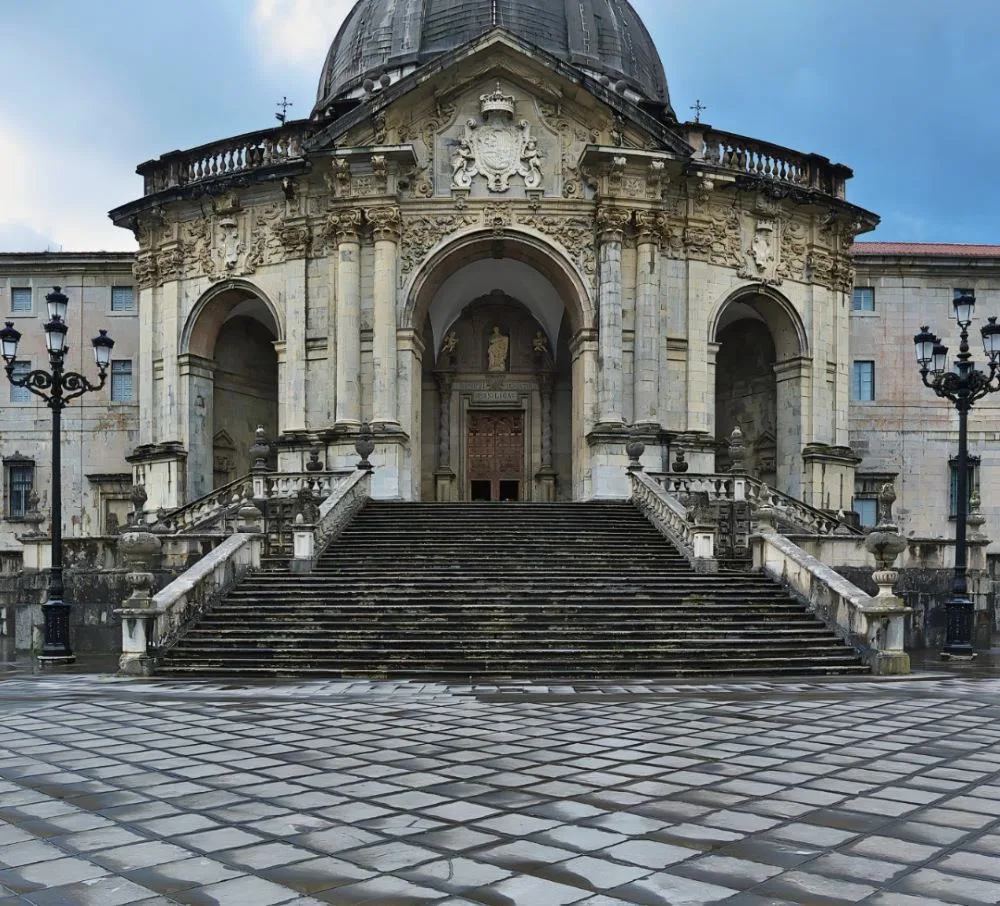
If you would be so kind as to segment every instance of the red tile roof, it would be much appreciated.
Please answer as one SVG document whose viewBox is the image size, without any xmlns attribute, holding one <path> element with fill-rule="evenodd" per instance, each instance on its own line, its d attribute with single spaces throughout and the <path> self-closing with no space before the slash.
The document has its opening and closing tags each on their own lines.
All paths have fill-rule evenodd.
<svg viewBox="0 0 1000 906">
<path fill-rule="evenodd" d="M 883 242 L 856 242 L 852 248 L 852 253 L 858 257 L 879 256 L 909 256 L 942 257 L 985 258 L 1000 257 L 1000 245 L 941 243 L 905 243 Z"/>
</svg>

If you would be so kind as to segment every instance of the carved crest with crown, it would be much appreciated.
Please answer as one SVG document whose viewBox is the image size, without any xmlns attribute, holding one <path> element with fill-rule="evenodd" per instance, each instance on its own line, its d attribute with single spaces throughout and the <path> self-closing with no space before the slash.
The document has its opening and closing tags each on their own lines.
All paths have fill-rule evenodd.
<svg viewBox="0 0 1000 906">
<path fill-rule="evenodd" d="M 490 191 L 500 193 L 508 191 L 511 179 L 516 176 L 522 176 L 526 189 L 538 189 L 542 186 L 541 155 L 537 141 L 532 135 L 529 123 L 525 120 L 515 121 L 516 103 L 514 96 L 505 94 L 499 82 L 496 90 L 480 97 L 481 120 L 469 119 L 465 126 L 463 137 L 459 139 L 453 155 L 453 188 L 470 190 L 477 175 L 485 178 Z"/>
</svg>

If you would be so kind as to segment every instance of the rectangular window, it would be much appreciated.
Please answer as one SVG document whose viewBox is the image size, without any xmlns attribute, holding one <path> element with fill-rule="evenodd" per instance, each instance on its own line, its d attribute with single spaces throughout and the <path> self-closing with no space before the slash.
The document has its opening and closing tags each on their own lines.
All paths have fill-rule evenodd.
<svg viewBox="0 0 1000 906">
<path fill-rule="evenodd" d="M 854 509 L 858 515 L 861 527 L 865 528 L 876 526 L 878 519 L 878 500 L 874 498 L 855 498 Z"/>
<path fill-rule="evenodd" d="M 852 399 L 856 401 L 874 401 L 875 397 L 874 383 L 875 361 L 855 361 L 853 365 L 852 384 Z"/>
<path fill-rule="evenodd" d="M 971 296 L 975 299 L 975 291 L 971 288 L 953 288 L 953 300 L 965 296 Z"/>
<path fill-rule="evenodd" d="M 852 311 L 861 311 L 872 312 L 875 310 L 874 295 L 874 287 L 854 287 L 852 295 Z"/>
<path fill-rule="evenodd" d="M 958 479 L 957 458 L 952 458 L 949 462 L 949 518 L 957 518 L 958 510 Z M 970 456 L 968 466 L 968 497 L 971 498 L 972 494 L 978 492 L 979 484 L 979 474 L 980 458 Z"/>
<path fill-rule="evenodd" d="M 34 465 L 30 463 L 13 463 L 6 466 L 7 488 L 7 515 L 11 518 L 23 518 L 29 511 L 29 496 L 32 490 L 34 481 Z"/>
<path fill-rule="evenodd" d="M 132 360 L 112 360 L 111 365 L 111 400 L 119 402 L 129 402 L 133 400 Z"/>
<path fill-rule="evenodd" d="M 32 394 L 27 388 L 17 387 L 12 384 L 10 386 L 10 401 L 13 403 L 26 403 L 31 402 Z M 24 379 L 32 369 L 30 363 L 23 361 L 16 361 L 13 366 L 12 378 L 18 380 Z"/>
<path fill-rule="evenodd" d="M 11 312 L 32 312 L 32 289 L 29 287 L 15 287 L 11 289 Z"/>
<path fill-rule="evenodd" d="M 111 310 L 114 312 L 131 312 L 135 310 L 134 287 L 130 286 L 113 286 L 111 290 Z"/>
</svg>

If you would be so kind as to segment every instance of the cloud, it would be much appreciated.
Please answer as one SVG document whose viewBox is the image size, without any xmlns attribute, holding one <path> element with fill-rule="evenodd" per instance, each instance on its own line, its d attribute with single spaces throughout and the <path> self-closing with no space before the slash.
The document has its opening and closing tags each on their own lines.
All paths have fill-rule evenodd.
<svg viewBox="0 0 1000 906">
<path fill-rule="evenodd" d="M 105 214 L 111 205 L 134 197 L 141 189 L 130 165 L 100 148 L 79 145 L 65 139 L 53 143 L 49 137 L 0 119 L 0 171 L 11 176 L 0 183 L 0 249 L 11 251 L 44 250 L 48 248 L 78 251 L 135 249 L 135 244 L 130 232 L 113 227 Z"/>
<path fill-rule="evenodd" d="M 314 74 L 318 72 L 333 40 L 348 13 L 355 6 L 355 0 L 255 0 L 252 16 L 252 24 L 261 48 L 272 62 Z"/>
</svg>

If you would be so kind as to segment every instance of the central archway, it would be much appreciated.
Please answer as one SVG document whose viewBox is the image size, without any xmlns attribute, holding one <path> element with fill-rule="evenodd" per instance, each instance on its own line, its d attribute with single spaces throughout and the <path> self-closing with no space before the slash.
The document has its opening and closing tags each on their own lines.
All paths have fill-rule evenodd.
<svg viewBox="0 0 1000 906">
<path fill-rule="evenodd" d="M 590 289 L 565 254 L 540 235 L 507 230 L 501 238 L 491 231 L 474 230 L 451 239 L 432 253 L 410 281 L 401 326 L 420 338 L 419 393 L 413 394 L 412 424 L 419 425 L 420 441 L 414 472 L 419 475 L 421 500 L 569 500 L 586 496 L 584 479 L 587 457 L 586 434 L 589 410 L 584 394 L 587 373 L 596 367 Z"/>
</svg>

